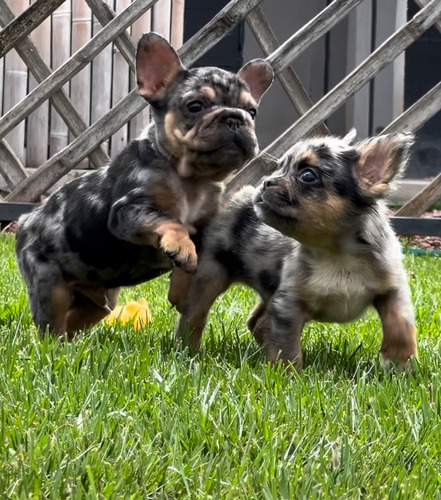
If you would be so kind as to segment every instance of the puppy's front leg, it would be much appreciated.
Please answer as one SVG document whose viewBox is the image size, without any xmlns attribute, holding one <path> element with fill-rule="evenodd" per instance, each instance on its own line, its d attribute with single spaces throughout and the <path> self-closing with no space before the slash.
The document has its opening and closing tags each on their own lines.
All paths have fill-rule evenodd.
<svg viewBox="0 0 441 500">
<path fill-rule="evenodd" d="M 416 329 L 414 323 L 414 317 L 410 294 L 406 285 L 399 289 L 379 297 L 375 300 L 374 304 L 381 319 L 383 331 L 383 340 L 381 350 L 382 360 L 387 368 L 392 360 L 398 363 L 399 368 L 404 368 L 410 358 L 417 355 Z"/>
<path fill-rule="evenodd" d="M 150 245 L 162 250 L 175 264 L 186 272 L 194 272 L 197 265 L 197 257 L 195 245 L 190 238 L 188 228 L 172 215 L 176 211 L 172 205 L 162 210 L 158 204 L 146 198 L 144 193 L 140 194 L 137 188 L 115 203 L 111 208 L 108 221 L 108 227 L 111 233 L 118 238 L 139 245 Z"/>
<path fill-rule="evenodd" d="M 274 363 L 281 360 L 285 364 L 292 362 L 297 370 L 302 370 L 301 334 L 305 321 L 305 314 L 299 304 L 295 303 L 292 292 L 284 290 L 278 290 L 273 297 L 268 307 L 268 311 L 271 327 L 266 336 L 265 341 L 268 362 Z"/>
<path fill-rule="evenodd" d="M 178 312 L 183 313 L 186 302 L 187 293 L 191 283 L 192 275 L 181 270 L 180 268 L 174 267 L 171 273 L 169 283 L 168 299 L 172 306 L 175 306 Z"/>
<path fill-rule="evenodd" d="M 187 295 L 183 300 L 180 311 L 181 315 L 176 333 L 177 339 L 187 345 L 193 350 L 197 350 L 200 344 L 203 331 L 206 324 L 209 311 L 214 302 L 218 296 L 228 289 L 232 282 L 222 268 L 212 261 L 206 262 L 202 261 L 197 270 L 196 275 L 191 277 L 191 280 Z"/>
<path fill-rule="evenodd" d="M 197 265 L 197 257 L 195 245 L 191 240 L 188 230 L 185 226 L 178 222 L 172 221 L 160 221 L 154 228 L 154 232 L 159 238 L 159 246 L 170 259 L 179 267 L 186 272 L 191 273 L 195 272 Z"/>
</svg>

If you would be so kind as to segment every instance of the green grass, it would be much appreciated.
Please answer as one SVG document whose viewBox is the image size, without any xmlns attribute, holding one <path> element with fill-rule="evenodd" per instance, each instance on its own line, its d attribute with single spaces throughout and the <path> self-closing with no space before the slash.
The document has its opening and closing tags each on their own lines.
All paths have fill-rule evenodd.
<svg viewBox="0 0 441 500">
<path fill-rule="evenodd" d="M 342 326 L 313 323 L 306 328 L 303 337 L 304 371 L 297 375 L 268 365 L 246 330 L 245 320 L 257 297 L 244 287 L 235 287 L 216 303 L 199 355 L 193 356 L 175 349 L 173 337 L 175 317 L 166 300 L 167 277 L 125 291 L 120 302 L 147 297 L 155 319 L 148 328 L 135 332 L 129 327 L 98 326 L 69 345 L 52 338 L 39 339 L 31 320 L 24 287 L 15 265 L 13 237 L 0 237 L 0 498 L 189 498 L 264 499 L 281 498 L 396 499 L 441 498 L 441 404 L 440 291 L 441 261 L 440 257 L 406 255 L 418 324 L 420 357 L 411 373 L 386 373 L 381 369 L 378 352 L 381 340 L 380 324 L 372 312 L 356 323 Z"/>
</svg>

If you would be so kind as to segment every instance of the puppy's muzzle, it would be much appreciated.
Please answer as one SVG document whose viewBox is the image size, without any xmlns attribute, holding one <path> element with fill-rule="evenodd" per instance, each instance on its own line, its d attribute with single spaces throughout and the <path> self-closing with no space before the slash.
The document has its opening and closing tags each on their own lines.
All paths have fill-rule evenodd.
<svg viewBox="0 0 441 500">
<path fill-rule="evenodd" d="M 235 132 L 239 131 L 240 128 L 243 127 L 244 123 L 242 116 L 238 115 L 239 116 L 229 116 L 225 117 L 224 121 L 226 125 L 230 131 Z"/>
</svg>

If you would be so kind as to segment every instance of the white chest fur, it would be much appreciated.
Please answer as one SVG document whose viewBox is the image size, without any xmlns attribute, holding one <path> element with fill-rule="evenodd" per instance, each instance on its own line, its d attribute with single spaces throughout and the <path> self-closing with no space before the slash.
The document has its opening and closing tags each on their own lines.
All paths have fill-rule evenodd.
<svg viewBox="0 0 441 500">
<path fill-rule="evenodd" d="M 387 291 L 386 279 L 375 274 L 372 264 L 366 260 L 351 256 L 337 256 L 318 260 L 310 262 L 312 273 L 307 281 L 306 287 L 315 299 L 311 302 L 311 318 L 323 321 L 333 321 L 344 322 L 353 320 L 360 316 L 372 302 L 375 296 Z"/>
</svg>

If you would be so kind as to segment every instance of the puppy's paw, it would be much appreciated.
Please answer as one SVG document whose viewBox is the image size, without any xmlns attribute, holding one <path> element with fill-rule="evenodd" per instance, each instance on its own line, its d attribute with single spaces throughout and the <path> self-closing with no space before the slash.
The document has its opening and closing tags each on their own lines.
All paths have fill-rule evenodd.
<svg viewBox="0 0 441 500">
<path fill-rule="evenodd" d="M 177 267 L 188 273 L 193 273 L 196 271 L 197 263 L 197 255 L 195 246 L 189 237 L 174 231 L 169 231 L 161 239 L 160 245 L 165 254 L 172 260 Z"/>
<path fill-rule="evenodd" d="M 413 364 L 412 360 L 416 359 L 418 355 L 416 344 L 409 345 L 404 345 L 393 348 L 386 349 L 382 349 L 381 354 L 381 358 L 383 367 L 388 371 L 394 365 L 400 371 L 407 370 L 412 368 Z"/>
</svg>

